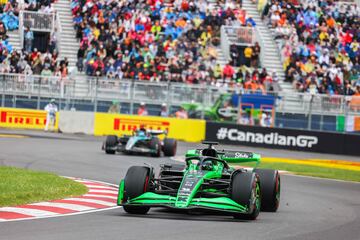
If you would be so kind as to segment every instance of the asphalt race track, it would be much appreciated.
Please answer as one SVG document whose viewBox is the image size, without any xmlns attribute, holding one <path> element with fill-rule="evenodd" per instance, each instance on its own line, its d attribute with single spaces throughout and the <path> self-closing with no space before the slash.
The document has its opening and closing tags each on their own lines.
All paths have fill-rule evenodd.
<svg viewBox="0 0 360 240">
<path fill-rule="evenodd" d="M 227 216 L 204 215 L 179 213 L 156 209 L 151 210 L 148 215 L 143 216 L 127 215 L 121 208 L 105 211 L 81 215 L 13 222 L 0 222 L 0 240 L 26 240 L 103 239 L 197 239 L 295 239 L 360 240 L 360 184 L 338 181 L 282 175 L 282 193 L 280 207 L 278 213 L 260 213 L 258 220 L 249 222 L 235 220 L 231 217 Z M 31 136 L 26 138 L 0 138 L 0 165 L 15 166 L 25 168 L 50 171 L 61 175 L 85 178 L 117 184 L 124 176 L 128 167 L 132 165 L 140 165 L 147 163 L 156 166 L 165 162 L 172 162 L 167 158 L 158 159 L 149 157 L 116 155 L 106 155 L 100 150 L 102 139 L 85 136 L 65 135 L 37 132 L 19 131 L 16 133 Z M 267 156 L 280 157 L 294 157 L 294 153 L 286 151 L 275 151 L 263 149 L 245 148 L 243 150 L 252 150 Z M 324 158 L 357 160 L 358 158 L 304 153 L 296 153 L 296 158 Z M 188 148 L 196 145 L 181 142 L 178 151 L 179 155 L 183 154 Z M 0 133 L 10 133 L 10 131 L 0 130 Z"/>
</svg>

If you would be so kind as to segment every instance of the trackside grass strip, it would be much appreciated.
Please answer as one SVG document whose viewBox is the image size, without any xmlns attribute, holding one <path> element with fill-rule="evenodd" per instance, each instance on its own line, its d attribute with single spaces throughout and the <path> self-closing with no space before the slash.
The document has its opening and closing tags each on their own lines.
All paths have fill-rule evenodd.
<svg viewBox="0 0 360 240">
<path fill-rule="evenodd" d="M 30 203 L 60 199 L 68 197 L 79 196 L 84 194 L 87 192 L 87 188 L 83 185 L 72 180 L 57 176 L 57 175 L 50 173 L 28 170 L 11 167 L 6 167 L 0 166 L 0 207 L 9 206 L 15 206 Z"/>
<path fill-rule="evenodd" d="M 310 165 L 294 164 L 290 163 L 278 162 L 269 162 L 261 162 L 259 166 L 261 168 L 267 168 L 271 169 L 284 170 L 299 175 L 312 176 L 317 177 L 334 179 L 360 182 L 360 171 L 348 170 L 336 168 L 326 167 L 322 167 Z M 253 165 L 245 165 L 252 167 Z M 245 166 L 243 163 L 242 166 Z"/>
</svg>

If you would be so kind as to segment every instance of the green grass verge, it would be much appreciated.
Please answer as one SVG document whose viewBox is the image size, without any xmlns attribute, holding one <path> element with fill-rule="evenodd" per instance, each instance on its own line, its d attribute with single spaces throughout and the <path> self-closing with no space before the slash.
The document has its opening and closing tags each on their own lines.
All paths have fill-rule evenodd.
<svg viewBox="0 0 360 240">
<path fill-rule="evenodd" d="M 78 196 L 85 194 L 87 192 L 87 188 L 82 184 L 76 182 L 50 173 L 28 170 L 11 167 L 6 167 L 0 166 L 0 207 L 7 206 L 13 206 L 36 202 L 60 199 L 67 197 Z"/>
<path fill-rule="evenodd" d="M 358 171 L 345 170 L 332 168 L 319 167 L 306 165 L 302 165 L 283 163 L 277 163 L 275 162 L 271 163 L 265 162 L 261 162 L 259 166 L 261 168 L 275 169 L 288 171 L 298 175 L 312 176 L 317 177 L 334 179 L 352 181 L 360 182 L 360 172 Z M 251 167 L 255 165 L 248 164 L 250 165 L 242 164 L 240 165 L 245 166 L 249 166 Z"/>
</svg>

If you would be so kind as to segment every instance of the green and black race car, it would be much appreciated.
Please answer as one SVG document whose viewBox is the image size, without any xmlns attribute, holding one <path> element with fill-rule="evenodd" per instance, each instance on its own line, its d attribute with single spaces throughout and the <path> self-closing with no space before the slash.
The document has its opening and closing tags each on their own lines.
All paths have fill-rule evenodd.
<svg viewBox="0 0 360 240">
<path fill-rule="evenodd" d="M 219 151 L 212 147 L 218 143 L 210 142 L 203 142 L 209 147 L 202 149 L 189 150 L 186 154 L 185 165 L 176 164 L 172 165 L 161 165 L 159 176 L 155 177 L 154 167 L 148 166 L 133 166 L 129 168 L 125 177 L 119 184 L 118 205 L 122 206 L 127 213 L 136 214 L 144 214 L 148 212 L 151 207 L 163 207 L 188 210 L 200 210 L 220 212 L 228 215 L 232 215 L 236 218 L 252 220 L 256 219 L 259 214 L 260 210 L 265 211 L 276 212 L 278 208 L 280 200 L 280 176 L 277 170 L 261 169 L 256 168 L 260 161 L 260 155 L 254 153 L 238 151 Z M 256 165 L 254 169 L 242 168 L 236 169 L 228 165 L 228 163 L 243 163 L 246 162 L 255 162 Z"/>
<path fill-rule="evenodd" d="M 177 145 L 177 141 L 171 138 L 167 138 L 167 131 L 159 130 L 148 130 L 141 128 L 142 129 L 134 130 L 133 135 L 125 135 L 118 137 L 115 135 L 111 135 L 107 136 L 105 141 L 102 146 L 102 150 L 104 150 L 106 154 L 114 154 L 117 152 L 121 152 L 129 154 L 137 153 L 138 154 L 149 154 L 154 157 L 160 157 L 162 151 L 165 156 L 174 156 L 176 153 Z M 165 136 L 163 140 L 160 140 L 159 135 L 163 135 Z"/>
</svg>

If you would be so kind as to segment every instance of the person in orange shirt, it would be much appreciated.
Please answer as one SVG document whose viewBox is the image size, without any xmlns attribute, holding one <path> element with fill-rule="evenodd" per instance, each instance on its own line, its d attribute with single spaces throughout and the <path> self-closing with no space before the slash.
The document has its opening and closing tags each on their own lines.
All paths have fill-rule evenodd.
<svg viewBox="0 0 360 240">
<path fill-rule="evenodd" d="M 180 18 L 175 22 L 175 26 L 178 27 L 184 28 L 186 25 L 186 20 L 185 22 L 184 18 Z"/>
<path fill-rule="evenodd" d="M 330 16 L 328 16 L 326 22 L 328 27 L 333 28 L 334 28 L 336 23 L 334 19 Z"/>
<path fill-rule="evenodd" d="M 183 107 L 179 107 L 181 108 L 175 113 L 176 118 L 181 119 L 188 119 L 188 115 L 184 108 Z"/>
<path fill-rule="evenodd" d="M 355 93 L 356 94 L 352 95 L 350 103 L 351 110 L 352 109 L 355 111 L 359 111 L 360 109 L 360 86 L 357 86 L 356 91 L 355 89 Z"/>
<path fill-rule="evenodd" d="M 137 113 L 139 116 L 146 116 L 148 115 L 148 111 L 147 110 L 144 102 L 142 102 L 141 101 L 140 106 Z"/>
</svg>

